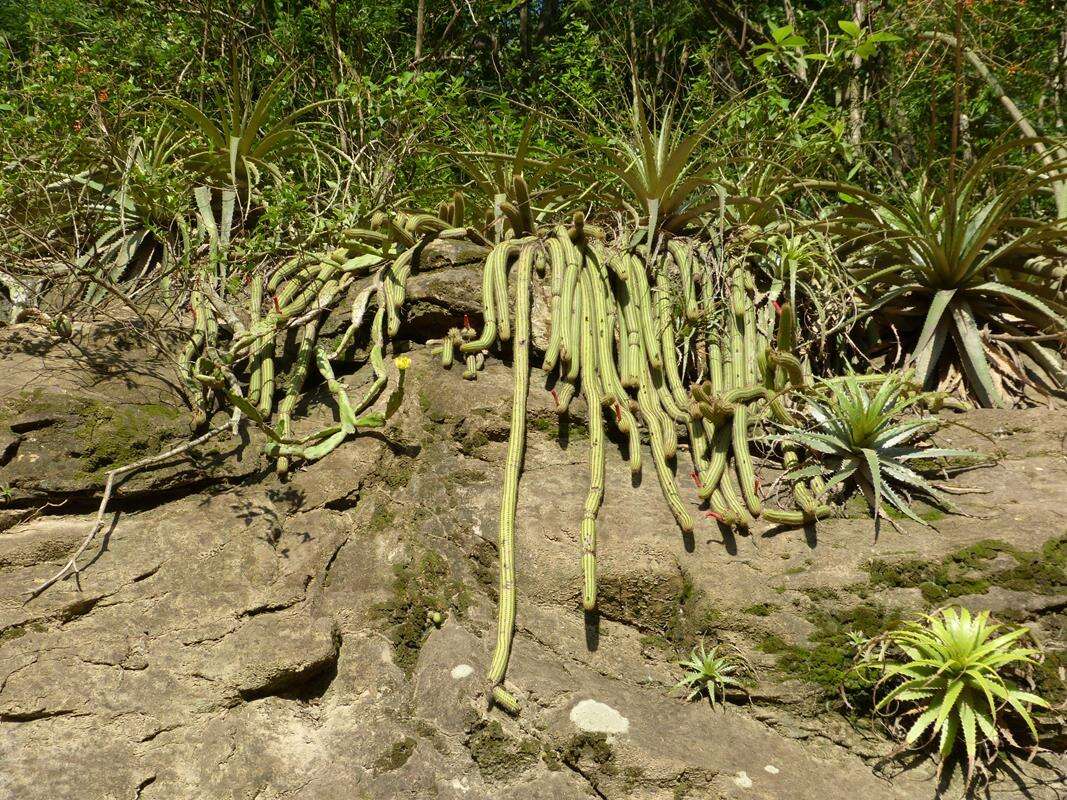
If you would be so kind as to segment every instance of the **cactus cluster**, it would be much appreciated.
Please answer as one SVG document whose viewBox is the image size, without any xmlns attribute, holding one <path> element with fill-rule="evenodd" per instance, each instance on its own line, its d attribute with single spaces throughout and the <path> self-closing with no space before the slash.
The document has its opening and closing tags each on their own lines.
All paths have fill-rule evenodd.
<svg viewBox="0 0 1067 800">
<path fill-rule="evenodd" d="M 591 612 L 597 605 L 596 555 L 598 513 L 604 497 L 606 418 L 626 437 L 629 465 L 634 474 L 642 470 L 642 435 L 646 435 L 664 499 L 683 532 L 693 531 L 693 519 L 679 492 L 674 463 L 683 430 L 702 498 L 711 502 L 711 515 L 727 526 L 747 527 L 759 515 L 776 524 L 800 525 L 827 515 L 831 508 L 816 499 L 823 487 L 814 482 L 797 482 L 793 488 L 797 509 L 764 509 L 750 451 L 753 426 L 767 416 L 784 425 L 793 419 L 785 401 L 789 390 L 809 383 L 795 351 L 795 316 L 790 305 L 779 306 L 765 294 L 757 305 L 755 282 L 742 263 L 724 275 L 709 246 L 694 240 L 673 237 L 650 249 L 639 235 L 623 246 L 608 247 L 604 233 L 576 212 L 569 224 L 538 228 L 519 213 L 506 215 L 496 232 L 482 271 L 483 326 L 477 335 L 467 323 L 448 332 L 439 350 L 443 367 L 450 368 L 459 354 L 466 358 L 465 378 L 475 379 L 488 349 L 498 342 L 512 342 L 515 380 L 509 448 L 500 514 L 500 599 L 497 643 L 488 677 L 495 700 L 512 709 L 516 700 L 501 686 L 510 652 L 515 613 L 514 544 L 515 513 L 524 446 L 529 375 L 529 314 L 532 268 L 549 295 L 550 321 L 542 369 L 548 377 L 558 413 L 566 414 L 575 398 L 582 397 L 588 410 L 590 482 L 578 529 L 583 580 L 582 606 Z M 518 271 L 514 299 L 509 296 L 509 272 Z M 512 303 L 515 310 L 514 331 L 509 320 Z M 796 452 L 785 453 L 795 464 Z"/>
<path fill-rule="evenodd" d="M 286 475 L 295 460 L 310 461 L 324 457 L 360 428 L 379 427 L 398 404 L 403 392 L 404 370 L 400 369 L 384 414 L 367 412 L 384 394 L 391 378 L 384 356 L 390 339 L 398 333 L 407 277 L 419 250 L 434 238 L 477 238 L 477 232 L 449 226 L 447 222 L 429 214 L 375 215 L 369 229 L 351 228 L 341 234 L 340 245 L 327 252 L 302 254 L 288 261 L 267 278 L 260 273 L 251 277 L 246 325 L 220 298 L 220 288 L 225 282 L 226 226 L 214 223 L 204 226 L 209 233 L 211 254 L 190 297 L 195 328 L 182 354 L 179 369 L 188 387 L 199 399 L 199 422 L 205 421 L 215 396 L 220 396 L 260 428 L 268 437 L 266 453 L 275 460 L 278 475 Z M 338 421 L 302 438 L 293 433 L 293 415 L 312 367 L 320 374 L 336 405 Z M 374 378 L 360 399 L 352 399 L 343 383 L 334 374 L 333 364 L 351 347 L 371 308 L 369 331 L 369 358 Z M 319 340 L 320 319 L 361 280 L 363 285 L 353 298 L 351 320 L 338 343 L 331 348 Z M 299 348 L 288 368 L 288 380 L 279 402 L 277 384 L 279 336 L 294 328 L 299 330 Z M 225 347 L 219 342 L 220 319 L 231 334 Z"/>
<path fill-rule="evenodd" d="M 796 420 L 784 401 L 788 391 L 811 383 L 794 351 L 796 344 L 796 319 L 792 304 L 764 303 L 757 312 L 751 277 L 739 268 L 730 276 L 728 307 L 721 333 L 709 328 L 707 341 L 708 379 L 691 387 L 689 434 L 699 477 L 701 498 L 710 501 L 713 516 L 722 524 L 746 529 L 757 516 L 775 524 L 802 525 L 828 515 L 832 509 L 817 499 L 825 487 L 819 479 L 796 481 L 792 486 L 796 509 L 765 508 L 760 497 L 750 449 L 751 427 L 764 416 L 781 425 L 796 425 Z M 794 466 L 799 459 L 794 447 L 786 447 L 783 458 L 786 467 Z M 772 329 L 776 329 L 773 344 L 771 338 Z"/>
<path fill-rule="evenodd" d="M 568 223 L 545 226 L 536 221 L 522 176 L 515 176 L 514 196 L 498 196 L 483 225 L 465 226 L 466 203 L 459 192 L 436 213 L 376 214 L 368 229 L 347 230 L 339 246 L 329 252 L 298 256 L 268 277 L 252 278 L 248 325 L 229 319 L 233 332 L 228 349 L 217 347 L 218 317 L 208 275 L 194 297 L 197 325 L 183 361 L 187 380 L 206 394 L 222 395 L 268 435 L 267 449 L 283 475 L 294 460 L 322 458 L 359 428 L 382 424 L 382 414 L 366 413 L 389 385 L 384 352 L 400 327 L 407 280 L 423 249 L 434 239 L 465 239 L 488 249 L 482 272 L 482 325 L 477 331 L 467 319 L 447 332 L 438 351 L 445 369 L 461 360 L 464 379 L 475 380 L 491 347 L 509 342 L 513 356 L 514 391 L 499 524 L 500 582 L 497 641 L 487 678 L 493 700 L 509 710 L 518 706 L 503 684 L 513 637 L 516 603 L 514 542 L 517 499 L 524 454 L 531 351 L 530 313 L 535 275 L 550 302 L 549 338 L 541 365 L 562 416 L 579 396 L 588 408 L 590 481 L 578 529 L 583 580 L 582 604 L 589 612 L 597 607 L 597 519 L 604 496 L 606 423 L 626 437 L 629 468 L 635 473 L 642 471 L 642 437 L 646 437 L 662 494 L 680 529 L 691 532 L 694 520 L 678 489 L 674 463 L 679 449 L 688 449 L 701 496 L 722 524 L 745 528 L 758 516 L 777 524 L 802 524 L 826 515 L 831 509 L 817 500 L 823 486 L 801 481 L 793 486 L 796 509 L 764 509 L 750 451 L 754 427 L 765 417 L 785 426 L 794 421 L 785 401 L 789 391 L 808 382 L 795 351 L 795 316 L 790 305 L 778 306 L 773 291 L 760 295 L 743 260 L 726 269 L 708 242 L 662 233 L 649 242 L 644 231 L 609 247 L 605 233 L 576 212 Z M 334 399 L 338 422 L 301 439 L 294 436 L 292 417 L 313 364 Z M 372 384 L 358 401 L 351 400 L 331 365 L 350 345 L 368 315 Z M 321 315 L 353 288 L 351 323 L 332 352 L 317 341 Z M 301 341 L 281 400 L 275 409 L 278 334 L 296 326 Z M 797 454 L 786 448 L 786 465 L 797 462 Z M 247 372 L 246 391 L 237 377 L 240 367 Z"/>
</svg>

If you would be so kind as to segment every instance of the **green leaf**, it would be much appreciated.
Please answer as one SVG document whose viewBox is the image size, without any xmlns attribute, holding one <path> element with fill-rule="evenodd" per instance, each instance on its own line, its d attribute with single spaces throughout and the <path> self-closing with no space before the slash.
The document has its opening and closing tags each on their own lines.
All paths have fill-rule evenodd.
<svg viewBox="0 0 1067 800">
<path fill-rule="evenodd" d="M 780 44 L 788 37 L 792 34 L 794 29 L 791 25 L 784 25 L 784 26 L 773 28 L 771 32 L 772 37 L 775 42 Z"/>
<path fill-rule="evenodd" d="M 958 705 L 958 714 L 963 732 L 967 755 L 968 769 L 968 781 L 973 773 L 976 757 L 977 742 L 976 729 L 976 715 L 970 704 L 965 700 Z"/>
<path fill-rule="evenodd" d="M 985 407 L 1004 407 L 1004 402 L 993 382 L 985 352 L 973 313 L 969 304 L 963 299 L 952 307 L 952 314 L 955 324 L 954 332 L 963 365 L 978 399 Z"/>
<path fill-rule="evenodd" d="M 854 39 L 860 37 L 862 30 L 861 26 L 851 20 L 844 19 L 837 22 L 839 28 L 847 35 Z"/>
</svg>

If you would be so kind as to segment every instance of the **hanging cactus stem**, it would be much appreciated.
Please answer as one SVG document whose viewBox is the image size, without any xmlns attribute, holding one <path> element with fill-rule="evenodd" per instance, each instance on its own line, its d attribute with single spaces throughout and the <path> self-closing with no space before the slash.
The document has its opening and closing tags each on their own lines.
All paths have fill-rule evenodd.
<svg viewBox="0 0 1067 800">
<path fill-rule="evenodd" d="M 499 567 L 499 594 L 496 644 L 487 676 L 488 682 L 494 687 L 491 696 L 493 701 L 510 710 L 517 710 L 517 702 L 501 685 L 510 655 L 514 631 L 516 592 L 515 588 L 514 533 L 519 481 L 522 468 L 525 446 L 527 400 L 529 385 L 530 285 L 534 249 L 528 245 L 521 253 L 517 268 L 515 338 L 513 349 L 513 367 L 514 383 L 508 452 L 505 465 L 499 523 L 498 547 Z"/>
</svg>

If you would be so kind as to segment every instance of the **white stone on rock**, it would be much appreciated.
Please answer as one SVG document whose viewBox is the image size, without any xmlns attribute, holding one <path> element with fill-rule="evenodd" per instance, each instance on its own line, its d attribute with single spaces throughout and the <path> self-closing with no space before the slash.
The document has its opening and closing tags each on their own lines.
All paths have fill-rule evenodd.
<svg viewBox="0 0 1067 800">
<path fill-rule="evenodd" d="M 571 710 L 570 717 L 575 726 L 584 731 L 597 733 L 616 734 L 624 734 L 629 732 L 629 720 L 621 715 L 617 710 L 603 703 L 590 699 L 579 701 Z"/>
<path fill-rule="evenodd" d="M 739 787 L 745 789 L 751 788 L 753 786 L 753 782 L 745 771 L 739 771 L 733 781 Z"/>
<path fill-rule="evenodd" d="M 451 671 L 451 677 L 456 680 L 461 680 L 471 676 L 474 672 L 474 668 L 468 664 L 457 664 Z"/>
</svg>

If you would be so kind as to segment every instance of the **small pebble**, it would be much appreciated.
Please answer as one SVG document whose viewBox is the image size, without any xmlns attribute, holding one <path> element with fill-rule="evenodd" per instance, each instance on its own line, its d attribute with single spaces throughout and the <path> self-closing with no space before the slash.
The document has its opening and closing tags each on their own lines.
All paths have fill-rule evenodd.
<svg viewBox="0 0 1067 800">
<path fill-rule="evenodd" d="M 739 787 L 745 789 L 753 787 L 753 781 L 749 777 L 745 771 L 740 771 L 734 779 L 734 783 Z"/>
<path fill-rule="evenodd" d="M 456 680 L 461 680 L 466 678 L 473 674 L 474 669 L 471 665 L 465 664 L 458 664 L 451 671 L 451 677 Z"/>
<path fill-rule="evenodd" d="M 764 770 L 768 773 L 774 775 L 779 774 L 780 769 L 773 765 L 769 764 L 764 767 Z"/>
</svg>

